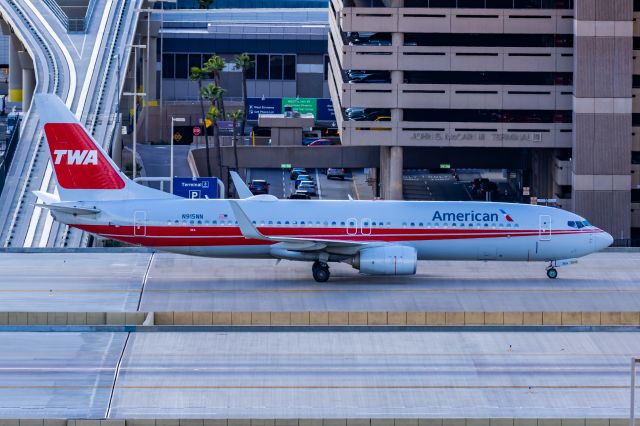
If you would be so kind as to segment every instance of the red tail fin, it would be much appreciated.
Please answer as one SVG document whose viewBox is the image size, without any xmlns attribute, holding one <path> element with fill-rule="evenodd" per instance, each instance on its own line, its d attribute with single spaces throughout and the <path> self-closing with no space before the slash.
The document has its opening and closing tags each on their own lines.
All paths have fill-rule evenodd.
<svg viewBox="0 0 640 426">
<path fill-rule="evenodd" d="M 73 123 L 46 123 L 44 127 L 58 183 L 63 189 L 82 189 L 119 190 L 125 188 L 125 183 L 118 173 L 86 133 L 81 125 Z"/>
</svg>

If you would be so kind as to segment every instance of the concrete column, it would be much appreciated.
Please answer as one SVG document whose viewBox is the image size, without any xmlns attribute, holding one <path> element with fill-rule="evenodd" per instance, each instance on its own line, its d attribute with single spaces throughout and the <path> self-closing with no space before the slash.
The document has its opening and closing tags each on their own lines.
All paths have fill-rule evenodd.
<svg viewBox="0 0 640 426">
<path fill-rule="evenodd" d="M 394 146 L 390 148 L 389 175 L 389 200 L 403 200 L 403 147 Z"/>
<path fill-rule="evenodd" d="M 23 91 L 22 102 L 22 110 L 27 111 L 30 107 L 35 88 L 36 82 L 35 73 L 33 68 L 23 68 L 22 71 Z"/>
<path fill-rule="evenodd" d="M 8 89 L 8 98 L 9 102 L 22 102 L 22 96 L 23 84 L 22 79 L 22 69 L 19 57 L 19 51 L 24 50 L 21 43 L 15 34 L 11 34 L 9 41 L 9 66 Z"/>
<path fill-rule="evenodd" d="M 633 2 L 625 0 L 593 1 L 576 1 L 574 27 L 574 47 L 573 158 L 572 206 L 574 211 L 610 233 L 616 238 L 629 238 L 631 223 L 631 178 L 630 173 L 632 138 L 633 8 Z"/>
<path fill-rule="evenodd" d="M 157 48 L 157 37 L 150 37 L 148 41 L 149 57 L 149 62 L 147 65 L 147 57 L 145 51 L 143 57 L 145 75 L 144 76 L 144 88 L 146 95 L 147 103 L 152 106 L 157 106 L 158 99 L 157 90 L 157 72 L 156 68 L 157 64 L 156 52 Z"/>
<path fill-rule="evenodd" d="M 380 170 L 379 175 L 380 197 L 383 199 L 389 199 L 389 187 L 388 183 L 389 169 L 389 162 L 390 150 L 388 146 L 380 146 Z"/>
</svg>

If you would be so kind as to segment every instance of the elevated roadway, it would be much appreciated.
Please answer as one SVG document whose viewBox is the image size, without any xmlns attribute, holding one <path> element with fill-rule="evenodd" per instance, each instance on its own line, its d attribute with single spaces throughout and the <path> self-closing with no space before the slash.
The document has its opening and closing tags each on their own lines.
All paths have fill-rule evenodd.
<svg viewBox="0 0 640 426">
<path fill-rule="evenodd" d="M 171 419 L 358 419 L 428 418 L 443 419 L 490 419 L 564 419 L 592 419 L 625 418 L 629 409 L 629 358 L 640 353 L 640 336 L 638 332 L 567 333 L 563 332 L 422 332 L 367 332 L 162 332 L 150 333 L 98 332 L 64 333 L 0 332 L 0 418 Z"/>
<path fill-rule="evenodd" d="M 584 257 L 577 265 L 561 268 L 558 280 L 549 280 L 544 273 L 544 264 L 519 262 L 464 262 L 424 261 L 419 263 L 417 275 L 408 277 L 371 277 L 360 275 L 348 265 L 332 265 L 332 280 L 325 284 L 315 283 L 311 277 L 309 265 L 305 263 L 246 260 L 212 259 L 148 252 L 103 252 L 81 251 L 77 253 L 0 253 L 1 285 L 0 312 L 12 311 L 127 312 L 180 312 L 195 311 L 260 312 L 348 311 L 449 312 L 637 312 L 640 305 L 640 253 L 605 252 Z"/>
<path fill-rule="evenodd" d="M 85 34 L 67 34 L 58 19 L 53 15 L 44 2 L 34 2 L 23 0 L 10 0 L 0 3 L 0 12 L 7 23 L 21 40 L 34 59 L 36 78 L 36 93 L 54 93 L 61 97 L 66 104 L 85 125 L 97 140 L 104 141 L 104 147 L 108 150 L 117 127 L 116 100 L 121 92 L 124 79 L 117 80 L 117 68 L 127 69 L 129 46 L 133 39 L 137 16 L 142 0 L 133 0 L 118 2 L 99 0 L 92 3 L 95 9 Z M 30 192 L 37 189 L 52 192 L 56 190 L 37 112 L 31 108 L 23 122 L 20 141 L 9 174 L 6 187 L 0 198 L 0 244 L 7 247 L 30 247 L 81 246 L 86 240 L 82 234 L 55 223 L 50 214 L 35 206 L 36 199 Z"/>
</svg>

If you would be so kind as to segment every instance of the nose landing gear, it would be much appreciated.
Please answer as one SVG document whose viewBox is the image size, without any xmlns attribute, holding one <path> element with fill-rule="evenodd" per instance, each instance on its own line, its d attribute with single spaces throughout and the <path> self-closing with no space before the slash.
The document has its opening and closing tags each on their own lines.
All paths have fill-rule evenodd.
<svg viewBox="0 0 640 426">
<path fill-rule="evenodd" d="M 549 266 L 546 270 L 547 277 L 550 279 L 556 279 L 558 275 L 557 268 L 556 270 L 553 266 Z"/>
<path fill-rule="evenodd" d="M 328 264 L 323 262 L 315 261 L 312 267 L 312 271 L 313 277 L 316 282 L 323 283 L 328 281 L 330 277 L 330 273 Z"/>
</svg>

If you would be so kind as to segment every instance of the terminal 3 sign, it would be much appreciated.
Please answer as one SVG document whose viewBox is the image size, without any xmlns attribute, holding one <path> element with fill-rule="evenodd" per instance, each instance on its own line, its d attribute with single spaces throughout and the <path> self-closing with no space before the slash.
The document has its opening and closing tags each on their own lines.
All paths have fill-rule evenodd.
<svg viewBox="0 0 640 426">
<path fill-rule="evenodd" d="M 281 114 L 285 111 L 285 107 L 291 107 L 293 111 L 296 111 L 302 114 L 312 114 L 317 121 L 335 121 L 335 115 L 331 99 L 323 98 L 248 98 L 247 103 L 247 108 L 248 112 L 247 116 L 248 120 L 258 120 L 259 114 Z"/>
<path fill-rule="evenodd" d="M 424 141 L 457 141 L 461 142 L 465 141 L 470 142 L 500 142 L 504 141 L 517 142 L 542 142 L 542 134 L 539 132 L 511 132 L 507 133 L 481 132 L 432 132 L 424 131 L 422 132 L 414 132 L 411 136 L 411 140 Z"/>
</svg>

